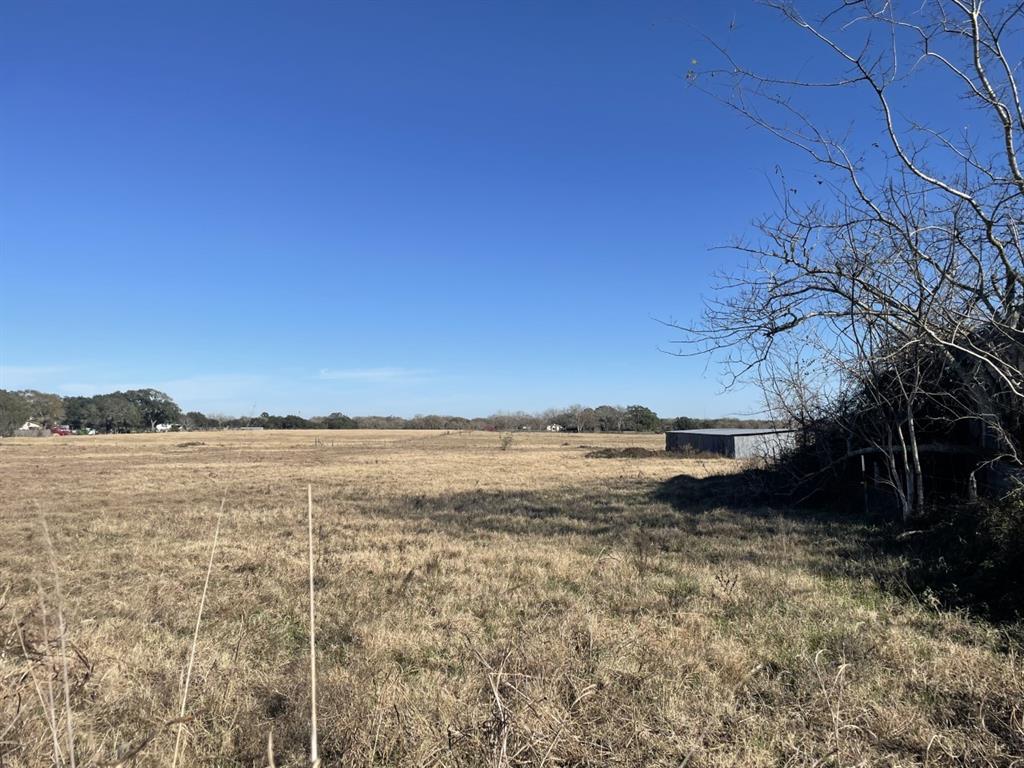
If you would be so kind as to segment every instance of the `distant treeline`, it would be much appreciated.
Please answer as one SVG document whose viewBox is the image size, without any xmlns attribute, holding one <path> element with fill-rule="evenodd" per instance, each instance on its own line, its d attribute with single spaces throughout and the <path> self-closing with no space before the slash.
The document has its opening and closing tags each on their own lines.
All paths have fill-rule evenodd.
<svg viewBox="0 0 1024 768">
<path fill-rule="evenodd" d="M 67 425 L 76 430 L 94 429 L 99 432 L 116 433 L 154 430 L 158 424 L 179 423 L 182 417 L 181 409 L 168 394 L 153 389 L 142 389 L 116 392 L 88 397 L 68 397 L 31 390 L 12 392 L 0 390 L 0 435 L 9 435 L 29 420 L 44 426 Z"/>
<path fill-rule="evenodd" d="M 84 397 L 67 397 L 30 390 L 12 392 L 0 390 L 0 435 L 10 435 L 28 420 L 44 426 L 66 425 L 73 429 L 112 433 L 151 431 L 162 424 L 193 430 L 257 427 L 268 429 L 428 429 L 506 431 L 539 431 L 554 429 L 570 432 L 658 432 L 670 429 L 689 429 L 713 427 L 756 427 L 770 424 L 759 420 L 725 419 L 661 418 L 653 410 L 641 405 L 621 406 L 603 405 L 594 408 L 577 405 L 537 413 L 513 412 L 475 418 L 439 415 L 419 415 L 409 418 L 393 416 L 348 416 L 340 412 L 309 418 L 291 414 L 280 416 L 265 412 L 253 417 L 234 417 L 204 414 L 198 411 L 184 412 L 169 395 L 154 389 L 141 389 Z"/>
</svg>

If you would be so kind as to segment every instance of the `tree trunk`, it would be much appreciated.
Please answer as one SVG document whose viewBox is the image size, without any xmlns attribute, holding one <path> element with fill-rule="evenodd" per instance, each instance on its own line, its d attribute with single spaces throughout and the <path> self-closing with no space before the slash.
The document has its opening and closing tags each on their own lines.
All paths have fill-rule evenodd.
<svg viewBox="0 0 1024 768">
<path fill-rule="evenodd" d="M 913 409 L 908 401 L 907 410 L 908 437 L 910 444 L 910 457 L 913 464 L 914 487 L 913 500 L 913 507 L 915 515 L 919 516 L 923 515 L 924 501 L 923 476 L 920 461 Z"/>
<path fill-rule="evenodd" d="M 860 458 L 861 481 L 862 489 L 864 512 L 865 516 L 869 515 L 870 510 L 869 501 L 868 483 L 866 465 L 866 459 L 863 453 Z"/>
<path fill-rule="evenodd" d="M 910 517 L 913 510 L 913 502 L 914 484 L 907 453 L 907 447 L 902 428 L 902 425 L 897 425 L 897 434 L 900 440 L 903 468 L 903 479 L 905 484 L 905 488 L 902 499 L 903 513 L 903 521 L 906 522 Z"/>
<path fill-rule="evenodd" d="M 901 517 L 904 521 L 908 519 L 910 510 L 909 503 L 895 460 L 895 450 L 892 440 L 892 430 L 888 427 L 888 449 L 885 454 L 887 468 L 893 490 L 900 505 L 901 513 Z"/>
</svg>

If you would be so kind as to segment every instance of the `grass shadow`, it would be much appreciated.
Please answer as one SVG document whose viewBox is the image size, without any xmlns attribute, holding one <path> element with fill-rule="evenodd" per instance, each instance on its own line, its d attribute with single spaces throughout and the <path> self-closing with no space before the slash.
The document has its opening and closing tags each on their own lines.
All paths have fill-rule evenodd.
<svg viewBox="0 0 1024 768">
<path fill-rule="evenodd" d="M 770 475 L 762 469 L 748 468 L 739 472 L 704 476 L 679 475 L 658 483 L 625 478 L 595 486 L 578 486 L 539 491 L 469 491 L 431 496 L 419 495 L 365 509 L 371 514 L 410 522 L 422 530 L 441 531 L 446 535 L 474 538 L 503 535 L 557 540 L 575 536 L 579 546 L 595 550 L 644 546 L 722 568 L 777 566 L 784 550 L 789 564 L 828 579 L 868 580 L 892 596 L 950 608 L 962 609 L 1005 625 L 1020 622 L 1016 603 L 996 603 L 989 592 L 969 589 L 968 574 L 948 568 L 936 543 L 937 533 L 923 532 L 909 537 L 888 513 L 867 514 L 853 509 L 857 504 L 837 505 L 833 508 L 795 506 L 774 493 Z"/>
<path fill-rule="evenodd" d="M 660 483 L 624 478 L 596 487 L 566 487 L 543 491 L 471 491 L 431 496 L 421 495 L 364 507 L 367 514 L 404 521 L 422 532 L 437 532 L 473 540 L 497 535 L 556 540 L 576 539 L 575 546 L 594 552 L 611 549 L 635 549 L 638 545 L 718 568 L 777 566 L 782 562 L 827 578 L 880 578 L 879 573 L 887 570 L 890 582 L 895 579 L 892 564 L 885 561 L 879 543 L 889 534 L 885 528 L 850 515 L 800 511 L 767 503 L 743 486 L 750 478 L 731 474 L 698 478 L 682 475 Z"/>
<path fill-rule="evenodd" d="M 651 497 L 683 512 L 708 511 L 724 507 L 740 515 L 763 516 L 766 508 L 778 517 L 818 526 L 823 535 L 846 528 L 850 545 L 833 551 L 834 555 L 854 560 L 849 569 L 854 574 L 859 560 L 872 564 L 862 571 L 887 592 L 945 608 L 965 610 L 1002 626 L 1024 639 L 1024 596 L 1020 569 L 995 556 L 996 548 L 987 529 L 992 527 L 992 512 L 976 505 L 945 506 L 936 518 L 917 520 L 910 531 L 898 518 L 895 502 L 881 489 L 864 489 L 858 484 L 849 484 L 848 493 L 833 493 L 828 503 L 831 509 L 808 505 L 798 506 L 779 489 L 787 487 L 779 477 L 764 469 L 748 468 L 738 473 L 703 477 L 679 475 L 660 484 Z M 1002 525 L 1019 531 L 1021 514 Z M 1018 541 L 1016 563 L 1024 552 Z"/>
</svg>

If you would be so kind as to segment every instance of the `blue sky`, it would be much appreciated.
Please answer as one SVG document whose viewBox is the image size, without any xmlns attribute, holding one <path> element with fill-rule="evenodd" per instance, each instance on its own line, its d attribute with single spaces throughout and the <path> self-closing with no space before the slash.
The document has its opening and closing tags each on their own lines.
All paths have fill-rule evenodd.
<svg viewBox="0 0 1024 768">
<path fill-rule="evenodd" d="M 693 318 L 713 276 L 736 257 L 709 248 L 727 242 L 773 205 L 768 180 L 777 164 L 791 160 L 780 146 L 686 85 L 681 75 L 707 51 L 700 33 L 726 38 L 752 61 L 777 59 L 792 33 L 752 3 L 415 2 L 269 3 L 18 3 L 3 1 L 0 37 L 0 258 L 5 287 L 0 309 L 0 386 L 84 394 L 145 385 L 164 389 L 187 408 L 220 413 L 447 413 L 465 415 L 583 403 L 647 404 L 663 415 L 712 416 L 751 412 L 758 398 L 752 390 L 723 394 L 716 368 L 664 354 L 675 336 L 655 318 Z"/>
</svg>

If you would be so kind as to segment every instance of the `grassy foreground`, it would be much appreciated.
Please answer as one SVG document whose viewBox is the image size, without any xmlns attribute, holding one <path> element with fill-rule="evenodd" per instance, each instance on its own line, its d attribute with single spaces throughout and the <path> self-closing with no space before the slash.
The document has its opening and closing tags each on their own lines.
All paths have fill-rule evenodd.
<svg viewBox="0 0 1024 768">
<path fill-rule="evenodd" d="M 58 747 L 67 756 L 57 607 L 65 610 L 70 711 L 78 765 L 125 765 L 171 765 L 182 682 L 221 496 L 228 498 L 190 686 L 182 765 L 267 765 L 266 743 L 272 731 L 278 766 L 308 764 L 308 631 L 305 492 L 312 482 L 315 504 L 321 755 L 326 766 L 1024 766 L 1024 667 L 1012 642 L 997 629 L 878 585 L 900 583 L 901 563 L 870 546 L 875 531 L 858 521 L 787 514 L 784 510 L 723 508 L 700 493 L 702 479 L 732 472 L 732 462 L 657 457 L 587 457 L 598 449 L 661 448 L 662 436 L 516 435 L 505 451 L 496 433 L 358 432 L 209 433 L 2 440 L 0 448 L 0 766 L 54 766 L 54 740 L 39 698 L 56 700 Z M 41 525 L 44 518 L 53 539 L 54 570 Z"/>
</svg>

